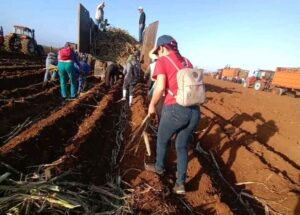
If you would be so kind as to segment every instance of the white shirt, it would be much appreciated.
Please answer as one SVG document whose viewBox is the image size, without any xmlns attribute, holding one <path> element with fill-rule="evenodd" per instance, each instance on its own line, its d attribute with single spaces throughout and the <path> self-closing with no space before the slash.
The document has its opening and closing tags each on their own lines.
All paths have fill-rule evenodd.
<svg viewBox="0 0 300 215">
<path fill-rule="evenodd" d="M 154 63 L 153 61 L 150 65 L 150 77 L 152 81 L 156 81 L 156 80 L 152 78 L 156 64 L 156 60 Z"/>
<path fill-rule="evenodd" d="M 102 8 L 104 4 L 105 3 L 101 3 L 97 6 L 96 11 L 95 19 L 100 20 L 102 21 L 103 19 L 104 13 L 103 8 L 101 10 L 101 6 Z"/>
</svg>

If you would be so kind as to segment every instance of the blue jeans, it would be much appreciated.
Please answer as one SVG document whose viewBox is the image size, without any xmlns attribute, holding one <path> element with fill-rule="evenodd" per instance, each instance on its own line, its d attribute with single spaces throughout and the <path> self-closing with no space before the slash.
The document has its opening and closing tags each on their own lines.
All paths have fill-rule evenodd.
<svg viewBox="0 0 300 215">
<path fill-rule="evenodd" d="M 145 25 L 141 24 L 139 26 L 139 42 L 142 43 L 143 39 L 143 30 L 144 32 Z"/>
<path fill-rule="evenodd" d="M 84 89 L 86 84 L 86 75 L 84 74 L 80 74 L 78 78 L 78 93 L 83 92 Z"/>
<path fill-rule="evenodd" d="M 177 163 L 177 167 L 178 177 L 176 181 L 177 184 L 183 184 L 185 183 L 187 167 L 188 163 L 188 144 L 191 136 L 194 129 L 197 125 L 200 119 L 200 111 L 198 106 L 184 107 L 177 104 L 172 105 L 164 106 L 162 113 L 161 119 L 159 125 L 157 138 L 156 159 L 155 167 L 159 170 L 164 170 L 164 163 L 167 149 L 167 145 L 172 136 L 175 134 L 177 135 L 175 143 L 176 147 Z"/>
</svg>

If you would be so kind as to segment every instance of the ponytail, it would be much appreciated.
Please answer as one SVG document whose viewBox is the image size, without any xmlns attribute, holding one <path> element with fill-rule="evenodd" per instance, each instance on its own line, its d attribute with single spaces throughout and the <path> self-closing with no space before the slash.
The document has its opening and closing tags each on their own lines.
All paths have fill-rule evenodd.
<svg viewBox="0 0 300 215">
<path fill-rule="evenodd" d="M 185 60 L 180 53 L 178 49 L 178 45 L 176 41 L 172 41 L 172 42 L 163 46 L 167 47 L 165 48 L 170 51 L 170 50 L 175 52 L 177 59 L 181 62 L 184 67 L 188 66 L 187 65 L 186 61 Z"/>
</svg>

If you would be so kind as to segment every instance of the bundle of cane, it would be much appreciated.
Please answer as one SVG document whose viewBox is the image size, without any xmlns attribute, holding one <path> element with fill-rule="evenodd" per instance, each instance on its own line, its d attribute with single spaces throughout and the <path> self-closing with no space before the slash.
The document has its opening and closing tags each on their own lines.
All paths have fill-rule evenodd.
<svg viewBox="0 0 300 215">
<path fill-rule="evenodd" d="M 150 124 L 151 119 L 150 115 L 147 115 L 144 119 L 141 124 L 136 130 L 132 136 L 132 137 L 129 143 L 130 145 L 134 143 L 136 143 L 135 150 L 135 155 L 139 147 L 139 143 L 140 143 L 142 138 L 144 139 L 145 147 L 146 145 L 147 155 L 150 156 L 151 156 L 151 152 L 150 147 L 148 135 L 146 131 Z"/>
</svg>

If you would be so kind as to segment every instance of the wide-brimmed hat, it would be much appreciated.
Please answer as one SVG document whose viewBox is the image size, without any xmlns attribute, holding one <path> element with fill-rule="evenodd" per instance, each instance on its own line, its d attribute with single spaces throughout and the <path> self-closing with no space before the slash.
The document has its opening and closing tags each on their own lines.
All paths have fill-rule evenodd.
<svg viewBox="0 0 300 215">
<path fill-rule="evenodd" d="M 143 10 L 143 8 L 144 7 L 140 6 L 139 5 L 138 10 Z"/>
<path fill-rule="evenodd" d="M 155 60 L 159 59 L 158 58 L 157 54 L 153 53 L 156 51 L 156 47 L 155 47 L 149 51 L 149 55 L 150 59 Z"/>
<path fill-rule="evenodd" d="M 171 44 L 172 42 L 176 42 L 176 40 L 172 37 L 168 35 L 164 35 L 160 36 L 157 40 L 156 46 L 154 51 L 152 52 L 155 54 L 157 54 L 158 48 L 163 45 Z"/>
</svg>

